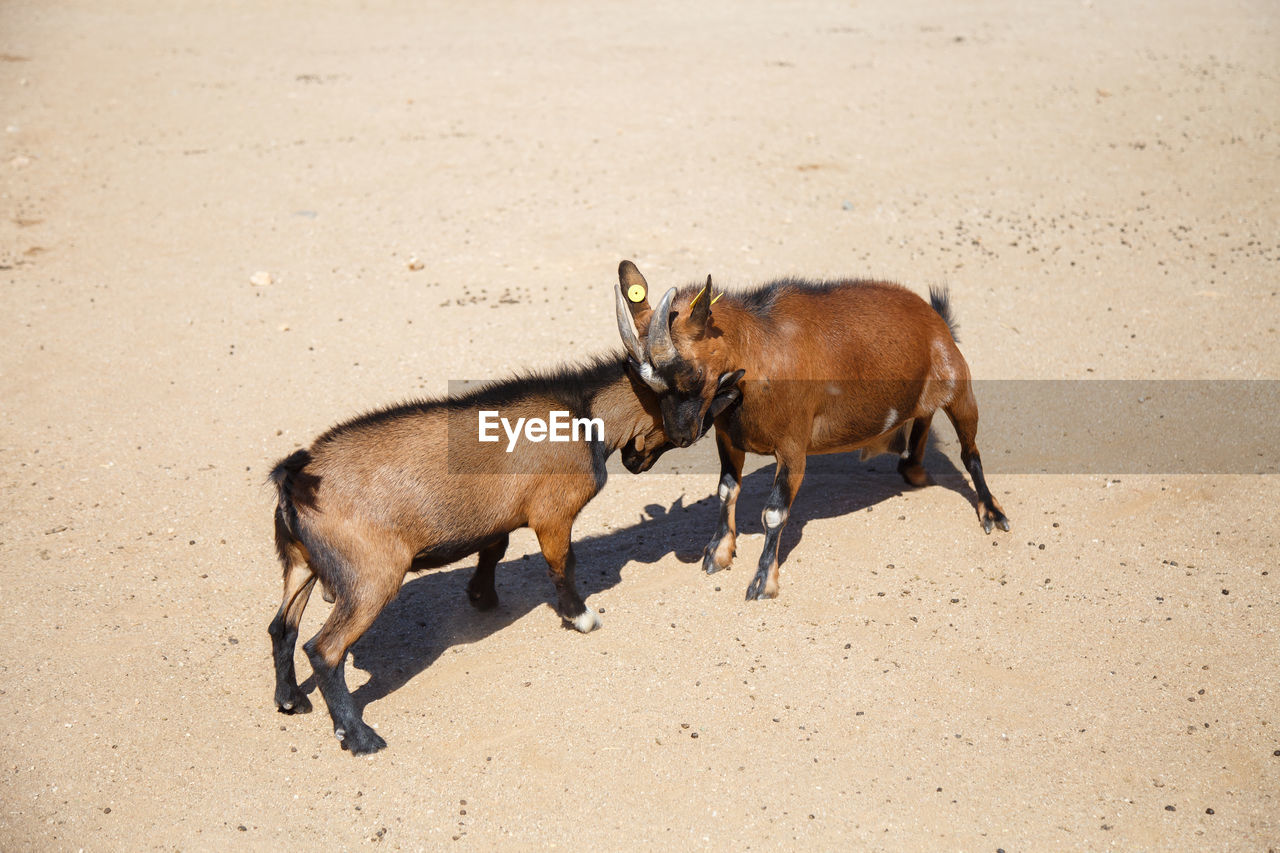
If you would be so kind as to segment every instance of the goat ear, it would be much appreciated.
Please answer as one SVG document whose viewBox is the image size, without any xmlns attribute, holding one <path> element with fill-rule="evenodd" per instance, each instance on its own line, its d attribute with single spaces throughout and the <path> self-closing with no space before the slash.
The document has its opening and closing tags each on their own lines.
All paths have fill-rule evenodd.
<svg viewBox="0 0 1280 853">
<path fill-rule="evenodd" d="M 709 327 L 711 312 L 711 302 L 713 298 L 712 277 L 708 275 L 706 285 L 695 298 L 690 309 L 689 322 L 697 334 L 702 334 Z"/>
<path fill-rule="evenodd" d="M 618 273 L 621 292 L 626 298 L 626 303 L 640 335 L 645 334 L 652 309 L 647 298 L 649 287 L 646 280 L 632 261 L 624 259 L 619 266 Z"/>
<path fill-rule="evenodd" d="M 716 392 L 706 414 L 707 429 L 715 418 L 738 399 L 741 393 L 737 384 L 746 371 L 741 369 L 736 371 L 723 373 L 719 380 Z"/>
<path fill-rule="evenodd" d="M 717 393 L 736 386 L 737 384 L 745 374 L 745 369 L 739 369 L 735 371 L 723 373 L 718 380 Z"/>
</svg>

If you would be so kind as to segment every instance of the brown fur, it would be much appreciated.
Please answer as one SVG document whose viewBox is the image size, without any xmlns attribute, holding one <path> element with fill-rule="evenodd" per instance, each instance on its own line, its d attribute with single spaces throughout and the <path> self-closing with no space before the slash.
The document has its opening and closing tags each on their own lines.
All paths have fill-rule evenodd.
<svg viewBox="0 0 1280 853">
<path fill-rule="evenodd" d="M 778 590 L 777 542 L 803 477 L 806 455 L 860 450 L 865 455 L 907 451 L 898 468 L 908 483 L 919 486 L 930 482 L 922 464 L 931 419 L 939 408 L 948 414 L 959 436 L 963 460 L 978 490 L 980 520 L 988 532 L 994 523 L 1008 530 L 1008 520 L 985 484 L 975 440 L 978 416 L 969 370 L 954 338 L 946 295 L 934 292 L 932 305 L 900 285 L 873 281 L 811 282 L 785 279 L 750 292 L 715 294 L 709 278 L 706 287 L 690 286 L 675 292 L 667 318 L 656 318 L 647 303 L 629 306 L 658 386 L 667 434 L 681 446 L 691 440 L 693 413 L 712 396 L 718 377 L 741 369 L 740 403 L 715 417 L 716 438 L 722 464 L 722 507 L 720 527 L 705 551 L 704 566 L 709 573 L 729 566 L 736 540 L 735 510 L 745 452 L 775 455 L 778 465 L 773 492 L 765 510 L 767 541 L 757 574 L 748 590 L 748 597 L 774 597 Z M 654 350 L 655 322 L 669 322 L 671 352 Z M 633 284 L 644 279 L 635 267 L 624 261 L 619 281 Z"/>
<path fill-rule="evenodd" d="M 551 376 L 532 376 L 492 386 L 460 399 L 412 403 L 344 422 L 277 465 L 270 476 L 277 489 L 276 540 L 284 577 L 283 599 L 271 627 L 277 674 L 276 701 L 281 712 L 310 711 L 310 703 L 297 684 L 293 663 L 298 624 L 317 579 L 336 598 L 332 612 L 305 647 L 343 747 L 357 753 L 374 752 L 386 743 L 363 722 L 346 687 L 342 671 L 347 651 L 397 594 L 407 571 L 443 566 L 476 552 L 481 556 L 467 591 L 472 604 L 483 609 L 497 604 L 493 570 L 505 551 L 509 531 L 526 526 L 534 529 L 557 591 L 559 615 L 584 632 L 600 624 L 576 590 L 570 528 L 579 512 L 604 484 L 606 456 L 623 447 L 626 467 L 637 472 L 648 468 L 667 445 L 654 394 L 628 373 L 622 360 L 615 358 Z M 605 440 L 531 443 L 522 438 L 508 454 L 505 433 L 497 443 L 478 442 L 478 411 L 491 408 L 512 421 L 521 416 L 548 419 L 550 411 L 568 411 L 572 417 L 601 418 Z"/>
</svg>

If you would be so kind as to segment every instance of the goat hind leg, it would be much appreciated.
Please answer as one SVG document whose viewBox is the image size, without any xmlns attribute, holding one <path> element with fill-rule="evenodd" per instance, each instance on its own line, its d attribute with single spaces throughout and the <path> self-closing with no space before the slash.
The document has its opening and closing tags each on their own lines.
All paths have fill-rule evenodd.
<svg viewBox="0 0 1280 853">
<path fill-rule="evenodd" d="M 978 422 L 978 412 L 971 385 L 966 384 L 963 390 L 945 410 L 955 429 L 961 446 L 962 463 L 971 476 L 978 498 L 978 515 L 984 530 L 987 534 L 996 526 L 1007 532 L 1010 528 L 1010 521 L 992 494 L 986 482 L 976 441 L 976 433 Z"/>
<path fill-rule="evenodd" d="M 298 626 L 316 579 L 299 544 L 288 541 L 282 549 L 285 563 L 284 578 L 284 589 L 281 606 L 268 629 L 272 642 L 276 682 L 274 699 L 278 710 L 282 713 L 290 714 L 309 713 L 312 709 L 311 702 L 299 687 L 294 663 Z"/>
<path fill-rule="evenodd" d="M 922 464 L 926 450 L 930 426 L 933 414 L 931 413 L 922 417 L 915 418 L 908 441 L 908 455 L 899 459 L 898 471 L 909 485 L 922 487 L 930 484 L 931 479 Z"/>
<path fill-rule="evenodd" d="M 357 755 L 372 753 L 386 747 L 386 741 L 363 721 L 345 681 L 344 669 L 348 650 L 372 624 L 380 612 L 398 591 L 398 583 L 377 587 L 365 586 L 355 590 L 338 590 L 337 603 L 319 632 L 304 646 L 313 667 L 318 685 L 328 707 L 334 726 L 334 731 L 343 748 Z"/>
</svg>

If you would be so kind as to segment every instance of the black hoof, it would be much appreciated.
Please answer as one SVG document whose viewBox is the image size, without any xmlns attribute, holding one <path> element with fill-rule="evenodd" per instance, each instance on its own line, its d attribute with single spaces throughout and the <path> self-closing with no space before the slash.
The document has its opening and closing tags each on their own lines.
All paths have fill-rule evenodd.
<svg viewBox="0 0 1280 853">
<path fill-rule="evenodd" d="M 292 715 L 310 713 L 312 710 L 312 705 L 309 699 L 299 691 L 293 695 L 283 699 L 277 697 L 276 701 L 278 712 Z"/>
<path fill-rule="evenodd" d="M 703 553 L 702 567 L 705 573 L 709 574 L 713 574 L 721 570 L 721 567 L 716 564 L 714 556 L 715 552 L 712 548 L 706 548 Z"/>
<path fill-rule="evenodd" d="M 355 755 L 372 754 L 386 747 L 386 741 L 370 727 L 362 723 L 358 723 L 348 730 L 335 729 L 335 736 L 340 740 L 343 749 L 348 751 Z"/>
<path fill-rule="evenodd" d="M 761 600 L 767 598 L 764 592 L 766 581 L 765 575 L 761 574 L 757 574 L 748 586 L 745 597 L 747 601 L 754 600 Z"/>
<path fill-rule="evenodd" d="M 922 465 L 910 466 L 905 459 L 900 459 L 898 463 L 897 470 L 903 478 L 906 483 L 914 487 L 924 487 L 932 484 L 932 479 Z"/>
<path fill-rule="evenodd" d="M 1006 515 L 999 509 L 989 508 L 983 508 L 981 515 L 982 525 L 985 533 L 991 533 L 994 526 L 998 526 L 1002 530 L 1006 532 L 1010 531 L 1010 522 Z"/>
<path fill-rule="evenodd" d="M 485 611 L 493 609 L 500 603 L 497 595 L 495 591 L 480 592 L 468 590 L 468 599 L 471 605 L 476 609 L 480 611 Z"/>
</svg>

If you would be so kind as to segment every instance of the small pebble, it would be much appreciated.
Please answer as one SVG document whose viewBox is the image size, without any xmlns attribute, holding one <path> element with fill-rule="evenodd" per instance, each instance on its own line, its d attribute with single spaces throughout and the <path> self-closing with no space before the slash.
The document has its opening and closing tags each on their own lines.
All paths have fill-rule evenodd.
<svg viewBox="0 0 1280 853">
<path fill-rule="evenodd" d="M 407 268 L 411 271 L 419 271 L 424 268 L 425 264 L 416 257 L 411 257 L 407 264 Z"/>
<path fill-rule="evenodd" d="M 273 283 L 273 279 L 270 273 L 265 271 L 257 271 L 248 279 L 253 286 L 264 287 L 271 285 Z"/>
<path fill-rule="evenodd" d="M 1222 589 L 1222 591 L 1221 591 L 1224 596 L 1229 594 L 1229 590 L 1227 589 Z"/>
<path fill-rule="evenodd" d="M 1167 805 L 1164 807 L 1166 811 L 1172 812 L 1176 811 L 1176 807 L 1172 805 Z"/>
<path fill-rule="evenodd" d="M 1212 808 L 1207 808 L 1205 812 L 1207 815 L 1211 815 L 1215 814 L 1214 809 Z"/>
</svg>

